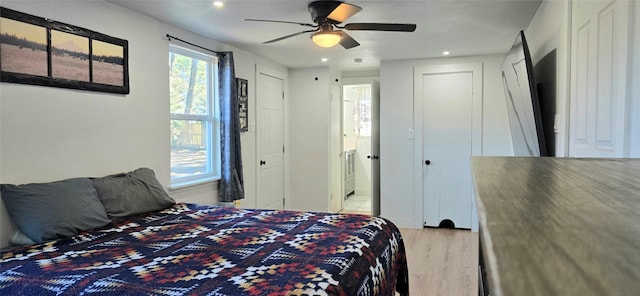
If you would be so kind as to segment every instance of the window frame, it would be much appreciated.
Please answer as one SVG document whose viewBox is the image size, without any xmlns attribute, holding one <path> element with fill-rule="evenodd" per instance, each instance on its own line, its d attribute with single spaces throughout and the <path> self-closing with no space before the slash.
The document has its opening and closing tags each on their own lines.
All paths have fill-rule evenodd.
<svg viewBox="0 0 640 296">
<path fill-rule="evenodd" d="M 371 108 L 372 100 L 372 84 L 350 84 L 349 87 L 362 89 L 363 93 L 355 99 L 353 109 L 354 107 L 354 131 L 355 135 L 359 138 L 371 138 L 371 122 L 372 112 Z M 362 119 L 367 119 L 367 126 L 365 130 L 362 123 L 366 121 Z"/>
<path fill-rule="evenodd" d="M 171 174 L 173 169 L 172 160 L 170 154 L 170 187 L 174 189 L 194 185 L 215 181 L 221 179 L 220 140 L 220 120 L 219 107 L 218 84 L 218 73 L 219 61 L 216 56 L 207 54 L 202 52 L 171 44 L 169 50 L 169 58 L 172 53 L 181 55 L 195 59 L 207 61 L 207 82 L 208 86 L 207 103 L 207 114 L 196 114 L 174 113 L 169 110 L 169 132 L 171 136 L 171 122 L 174 120 L 179 120 L 200 121 L 205 123 L 206 129 L 211 132 L 206 135 L 206 147 L 207 153 L 206 169 L 207 173 L 183 177 L 174 178 Z M 169 152 L 173 151 L 172 145 Z M 169 76 L 169 84 L 171 80 Z"/>
</svg>

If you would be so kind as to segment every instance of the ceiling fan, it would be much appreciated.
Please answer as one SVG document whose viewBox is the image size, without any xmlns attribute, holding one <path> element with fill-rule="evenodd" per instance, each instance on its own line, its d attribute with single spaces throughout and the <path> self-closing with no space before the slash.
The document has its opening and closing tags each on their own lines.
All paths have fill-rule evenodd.
<svg viewBox="0 0 640 296">
<path fill-rule="evenodd" d="M 341 25 L 340 24 L 361 10 L 361 7 L 339 1 L 328 0 L 309 2 L 308 9 L 315 24 L 288 21 L 257 19 L 243 19 L 246 21 L 269 22 L 293 24 L 314 28 L 307 30 L 294 33 L 264 42 L 265 44 L 277 42 L 288 38 L 307 33 L 312 33 L 311 38 L 314 43 L 322 47 L 331 47 L 339 43 L 346 49 L 352 48 L 361 45 L 343 30 L 393 31 L 396 32 L 413 32 L 416 28 L 416 24 L 378 23 L 352 23 Z"/>
</svg>

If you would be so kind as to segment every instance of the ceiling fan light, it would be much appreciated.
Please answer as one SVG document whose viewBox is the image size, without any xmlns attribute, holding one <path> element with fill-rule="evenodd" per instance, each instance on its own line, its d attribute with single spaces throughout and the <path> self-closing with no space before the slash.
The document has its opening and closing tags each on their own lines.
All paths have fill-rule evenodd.
<svg viewBox="0 0 640 296">
<path fill-rule="evenodd" d="M 332 47 L 336 45 L 341 41 L 342 37 L 342 35 L 337 32 L 333 31 L 328 31 L 330 32 L 319 32 L 311 35 L 311 38 L 314 43 L 319 46 L 327 48 Z"/>
</svg>

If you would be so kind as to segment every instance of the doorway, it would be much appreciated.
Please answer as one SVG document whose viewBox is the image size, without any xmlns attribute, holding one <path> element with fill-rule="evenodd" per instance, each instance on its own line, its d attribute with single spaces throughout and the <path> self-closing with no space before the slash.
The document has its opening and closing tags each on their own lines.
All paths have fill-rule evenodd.
<svg viewBox="0 0 640 296">
<path fill-rule="evenodd" d="M 343 85 L 343 114 L 342 118 L 343 142 L 343 181 L 344 187 L 342 212 L 379 215 L 379 148 L 377 123 L 378 117 L 377 83 L 373 82 L 365 84 Z"/>
</svg>

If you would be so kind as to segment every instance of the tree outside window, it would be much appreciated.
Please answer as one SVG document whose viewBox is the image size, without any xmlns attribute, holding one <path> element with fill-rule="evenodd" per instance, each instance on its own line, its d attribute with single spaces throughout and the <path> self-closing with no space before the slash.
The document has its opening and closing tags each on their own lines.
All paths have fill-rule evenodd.
<svg viewBox="0 0 640 296">
<path fill-rule="evenodd" d="M 217 113 L 216 78 L 217 58 L 210 56 L 172 45 L 169 53 L 170 85 L 170 115 L 171 149 L 171 185 L 185 184 L 219 178 L 219 119 Z"/>
</svg>

